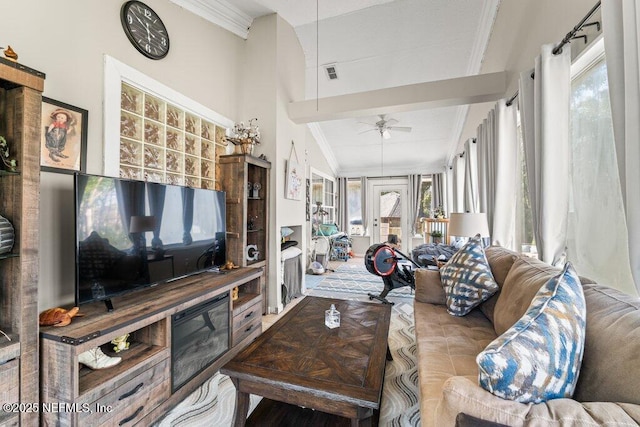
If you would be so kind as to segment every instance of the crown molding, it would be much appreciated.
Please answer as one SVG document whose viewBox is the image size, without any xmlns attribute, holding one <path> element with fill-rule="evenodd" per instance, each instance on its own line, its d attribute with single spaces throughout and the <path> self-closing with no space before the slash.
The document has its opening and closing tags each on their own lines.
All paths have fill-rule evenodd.
<svg viewBox="0 0 640 427">
<path fill-rule="evenodd" d="M 308 123 L 307 125 L 311 133 L 314 137 L 329 166 L 334 174 L 335 176 L 338 172 L 338 163 L 334 153 L 327 140 L 319 124 L 314 122 L 315 123 Z"/>
<path fill-rule="evenodd" d="M 244 39 L 248 38 L 249 30 L 253 20 L 250 16 L 243 12 L 231 3 L 225 0 L 170 0 L 170 1 L 199 16 L 235 34 Z"/>
</svg>

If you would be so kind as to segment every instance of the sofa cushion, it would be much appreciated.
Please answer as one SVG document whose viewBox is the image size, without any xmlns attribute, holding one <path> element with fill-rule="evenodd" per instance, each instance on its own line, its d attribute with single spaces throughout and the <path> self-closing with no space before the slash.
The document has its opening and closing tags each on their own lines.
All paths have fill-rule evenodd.
<svg viewBox="0 0 640 427">
<path fill-rule="evenodd" d="M 441 279 L 447 299 L 448 313 L 457 316 L 463 316 L 467 314 L 478 305 L 492 296 L 498 289 L 484 252 L 480 235 L 469 240 L 450 260 L 440 271 Z"/>
<path fill-rule="evenodd" d="M 497 337 L 492 325 L 484 315 L 478 310 L 474 310 L 466 316 L 460 317 L 448 315 L 446 306 L 426 303 L 415 301 L 414 306 L 417 369 L 420 400 L 421 426 L 441 426 L 434 418 L 435 411 L 442 394 L 442 387 L 446 380 L 455 376 L 460 376 L 471 379 L 476 383 L 478 376 L 478 367 L 475 360 L 477 354 Z"/>
<path fill-rule="evenodd" d="M 441 281 L 439 270 L 430 270 L 426 268 L 419 268 L 414 270 L 415 288 L 415 300 L 421 302 L 443 305 L 446 305 L 446 296 Z"/>
<path fill-rule="evenodd" d="M 491 246 L 485 250 L 485 254 L 495 280 L 501 290 L 508 273 L 519 255 L 519 254 L 508 249 L 498 246 Z M 495 305 L 500 294 L 500 290 L 486 301 L 478 307 L 493 324 L 494 321 L 494 311 Z"/>
<path fill-rule="evenodd" d="M 612 427 L 637 426 L 640 421 L 640 406 L 636 405 L 607 402 L 591 402 L 581 403 L 571 399 L 556 399 L 533 405 L 506 400 L 493 395 L 477 386 L 476 382 L 464 377 L 452 377 L 446 381 L 442 388 L 442 398 L 432 419 L 423 421 L 421 426 L 426 427 L 454 426 L 456 415 L 462 412 L 483 420 L 504 424 L 513 427 L 529 426 L 549 427 L 571 426 L 590 427 L 607 426 Z"/>
<path fill-rule="evenodd" d="M 519 257 L 514 263 L 505 280 L 495 305 L 493 316 L 494 327 L 497 334 L 501 335 L 518 321 L 525 313 L 529 307 L 534 296 L 540 288 L 543 285 L 560 272 L 560 269 L 533 258 L 523 257 Z"/>
<path fill-rule="evenodd" d="M 638 381 L 640 377 L 640 299 L 628 295 L 620 291 L 602 285 L 584 284 L 583 288 L 585 296 L 587 312 L 587 320 L 585 350 L 580 376 L 574 397 L 580 401 L 610 401 L 640 404 L 640 394 L 638 390 Z"/>
<path fill-rule="evenodd" d="M 571 264 L 567 263 L 563 271 L 539 289 L 525 315 L 512 327 L 494 341 L 476 357 L 479 367 L 479 382 L 482 387 L 499 397 L 524 403 L 538 403 L 552 399 L 572 396 L 577 382 L 584 348 L 586 315 L 584 295 L 580 281 Z"/>
</svg>

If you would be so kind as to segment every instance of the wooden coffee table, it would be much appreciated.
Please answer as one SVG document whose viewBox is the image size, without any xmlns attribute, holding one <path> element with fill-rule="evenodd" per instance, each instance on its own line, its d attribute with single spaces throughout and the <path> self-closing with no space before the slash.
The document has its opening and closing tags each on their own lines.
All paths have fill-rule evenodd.
<svg viewBox="0 0 640 427">
<path fill-rule="evenodd" d="M 391 305 L 313 297 L 306 297 L 221 369 L 221 373 L 228 375 L 236 387 L 237 397 L 234 419 L 234 426 L 244 426 L 249 408 L 249 395 L 253 394 L 265 397 L 262 403 L 271 404 L 275 401 L 306 408 L 351 419 L 351 425 L 356 426 L 379 412 L 388 347 L 388 335 L 391 313 Z M 341 326 L 334 329 L 327 328 L 324 323 L 324 313 L 333 303 L 341 314 Z M 282 424 L 283 410 L 270 412 L 278 413 Z"/>
</svg>

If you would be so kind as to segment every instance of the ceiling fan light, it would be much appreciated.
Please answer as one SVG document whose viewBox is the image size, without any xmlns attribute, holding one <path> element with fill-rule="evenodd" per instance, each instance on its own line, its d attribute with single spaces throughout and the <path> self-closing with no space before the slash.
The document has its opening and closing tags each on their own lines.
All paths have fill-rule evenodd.
<svg viewBox="0 0 640 427">
<path fill-rule="evenodd" d="M 386 139 L 390 139 L 391 137 L 390 133 L 386 128 L 382 133 L 383 138 Z"/>
</svg>

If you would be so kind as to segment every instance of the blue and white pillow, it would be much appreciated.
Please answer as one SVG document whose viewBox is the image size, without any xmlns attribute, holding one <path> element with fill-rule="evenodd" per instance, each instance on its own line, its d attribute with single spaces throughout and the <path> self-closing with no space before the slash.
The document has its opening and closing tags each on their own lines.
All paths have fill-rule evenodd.
<svg viewBox="0 0 640 427">
<path fill-rule="evenodd" d="M 481 238 L 479 234 L 467 242 L 459 251 L 455 253 L 447 264 L 440 270 L 441 280 L 446 296 L 447 311 L 451 314 L 457 316 L 464 316 L 481 303 L 485 301 L 498 291 L 499 287 L 494 278 L 484 252 Z"/>
<path fill-rule="evenodd" d="M 585 341 L 586 307 L 582 286 L 576 273 L 571 264 L 567 263 L 563 271 L 543 285 L 534 297 L 528 310 L 519 321 L 485 348 L 476 358 L 479 368 L 479 384 L 488 391 L 499 397 L 524 403 L 538 403 L 556 398 L 571 397 L 575 389 L 581 365 Z"/>
</svg>

